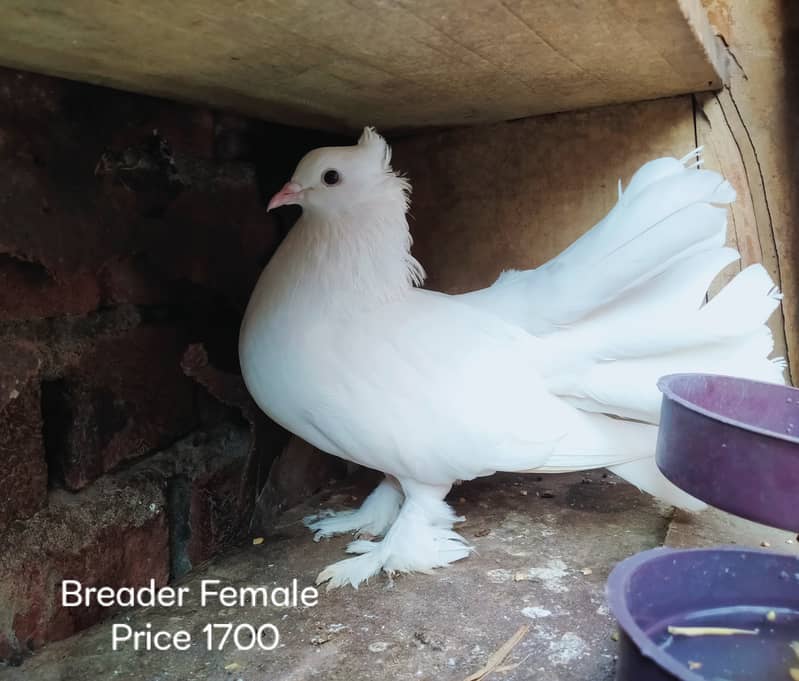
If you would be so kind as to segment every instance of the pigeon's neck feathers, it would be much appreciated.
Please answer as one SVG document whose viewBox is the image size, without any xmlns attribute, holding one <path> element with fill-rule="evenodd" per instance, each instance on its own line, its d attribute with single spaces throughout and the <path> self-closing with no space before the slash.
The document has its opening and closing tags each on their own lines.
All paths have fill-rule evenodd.
<svg viewBox="0 0 799 681">
<path fill-rule="evenodd" d="M 386 190 L 380 192 L 372 199 L 360 202 L 346 209 L 328 213 L 317 210 L 304 212 L 270 262 L 265 273 L 274 294 L 291 297 L 302 296 L 333 305 L 344 300 L 384 302 L 402 297 L 413 287 L 422 283 L 425 276 L 422 266 L 410 253 L 412 241 L 406 217 L 407 203 L 405 181 L 393 175 L 394 191 Z"/>
</svg>

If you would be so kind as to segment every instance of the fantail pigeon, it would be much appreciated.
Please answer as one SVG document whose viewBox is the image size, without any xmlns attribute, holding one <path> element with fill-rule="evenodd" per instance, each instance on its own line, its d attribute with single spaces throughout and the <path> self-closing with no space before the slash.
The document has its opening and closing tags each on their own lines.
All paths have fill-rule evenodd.
<svg viewBox="0 0 799 681">
<path fill-rule="evenodd" d="M 740 256 L 725 246 L 726 207 L 735 197 L 732 186 L 716 173 L 695 168 L 697 151 L 680 160 L 662 157 L 641 167 L 606 218 L 553 260 L 534 270 L 505 272 L 490 288 L 456 296 L 421 289 L 425 271 L 413 256 L 407 219 L 410 183 L 392 170 L 390 146 L 371 128 L 366 128 L 355 146 L 316 149 L 304 156 L 288 183 L 270 200 L 269 209 L 288 204 L 301 205 L 302 214 L 262 273 L 247 308 L 240 334 L 240 360 L 245 382 L 258 405 L 277 423 L 324 451 L 384 473 L 386 477 L 357 510 L 323 515 L 307 520 L 317 539 L 346 531 L 382 537 L 380 541 L 355 540 L 347 551 L 358 555 L 327 567 L 317 578 L 330 586 L 357 585 L 380 571 L 427 571 L 466 557 L 472 548 L 452 528 L 459 519 L 444 499 L 454 482 L 503 471 L 560 472 L 606 467 L 646 491 L 680 507 L 696 510 L 704 505 L 669 483 L 656 468 L 654 455 L 660 400 L 656 378 L 679 371 L 701 371 L 783 382 L 784 361 L 767 359 L 774 343 L 765 323 L 781 298 L 762 265 L 747 267 L 707 304 L 705 298 L 709 284 L 721 269 Z"/>
</svg>

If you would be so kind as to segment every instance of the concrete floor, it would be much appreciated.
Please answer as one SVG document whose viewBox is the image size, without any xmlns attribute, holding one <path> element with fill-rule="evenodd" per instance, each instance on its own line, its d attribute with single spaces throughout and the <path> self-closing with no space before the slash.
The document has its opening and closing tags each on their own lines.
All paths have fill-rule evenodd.
<svg viewBox="0 0 799 681">
<path fill-rule="evenodd" d="M 350 588 L 320 593 L 319 604 L 308 608 L 198 607 L 199 580 L 216 578 L 227 586 L 288 586 L 295 577 L 301 587 L 309 586 L 322 567 L 343 557 L 348 537 L 315 543 L 298 519 L 317 508 L 354 506 L 368 490 L 368 480 L 344 483 L 286 514 L 279 533 L 258 544 L 237 549 L 194 571 L 181 585 L 192 587 L 191 597 L 183 608 L 130 610 L 67 641 L 49 645 L 18 667 L 0 670 L 0 681 L 93 681 L 97 679 L 127 681 L 298 681 L 317 678 L 329 681 L 388 679 L 395 681 L 464 681 L 524 624 L 530 629 L 505 659 L 502 669 L 486 677 L 493 681 L 520 681 L 532 679 L 610 681 L 614 676 L 615 626 L 604 603 L 604 583 L 613 564 L 634 553 L 667 542 L 683 546 L 729 543 L 770 544 L 777 550 L 797 551 L 791 536 L 712 511 L 694 517 L 678 514 L 672 522 L 672 511 L 602 471 L 546 477 L 502 475 L 457 486 L 449 499 L 468 519 L 457 528 L 477 549 L 471 557 L 433 574 L 375 578 L 357 591 Z M 282 643 L 275 651 L 206 650 L 202 627 L 213 622 L 277 625 Z M 186 652 L 111 650 L 111 626 L 125 621 L 135 628 L 189 630 L 194 644 Z"/>
</svg>

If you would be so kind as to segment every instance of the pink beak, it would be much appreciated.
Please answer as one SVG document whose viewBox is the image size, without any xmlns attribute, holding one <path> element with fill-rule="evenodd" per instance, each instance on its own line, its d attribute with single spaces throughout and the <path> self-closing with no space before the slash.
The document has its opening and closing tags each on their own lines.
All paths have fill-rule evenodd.
<svg viewBox="0 0 799 681">
<path fill-rule="evenodd" d="M 267 211 L 271 211 L 275 208 L 286 205 L 297 204 L 303 188 L 298 184 L 293 182 L 287 182 L 282 188 L 282 189 L 271 198 L 268 204 Z"/>
</svg>

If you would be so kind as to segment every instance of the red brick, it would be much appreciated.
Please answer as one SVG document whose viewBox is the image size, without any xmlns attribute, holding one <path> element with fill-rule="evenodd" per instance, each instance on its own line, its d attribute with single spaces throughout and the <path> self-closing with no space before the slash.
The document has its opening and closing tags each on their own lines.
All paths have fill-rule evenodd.
<svg viewBox="0 0 799 681">
<path fill-rule="evenodd" d="M 156 130 L 167 139 L 173 152 L 209 160 L 213 157 L 213 114 L 208 110 L 69 81 L 0 69 L 0 171 L 4 184 L 0 213 L 0 251 L 41 265 L 60 282 L 76 272 L 97 273 L 109 259 L 147 251 L 153 239 L 165 226 L 141 212 L 141 199 L 133 189 L 118 182 L 105 182 L 94 173 L 104 152 L 139 144 Z M 191 230 L 180 236 L 190 239 Z"/>
<path fill-rule="evenodd" d="M 150 259 L 162 271 L 174 277 L 180 277 L 224 294 L 244 307 L 257 277 L 280 242 L 280 229 L 275 217 L 267 213 L 257 185 L 254 170 L 243 164 L 230 164 L 219 169 L 216 175 L 207 184 L 185 190 L 172 201 L 161 218 L 166 227 L 153 234 L 149 252 Z"/>
<path fill-rule="evenodd" d="M 252 119 L 229 113 L 219 113 L 216 117 L 214 127 L 214 150 L 215 158 L 225 161 L 236 160 L 255 160 L 257 145 L 255 141 L 258 131 L 258 126 Z"/>
<path fill-rule="evenodd" d="M 24 387 L 36 377 L 41 363 L 37 347 L 33 344 L 26 341 L 3 339 L 0 345 L 0 410 L 4 409 L 11 403 L 18 398 Z"/>
<path fill-rule="evenodd" d="M 80 271 L 93 273 L 113 254 L 136 246 L 135 222 L 139 219 L 130 208 L 130 197 L 115 193 L 109 196 L 94 174 L 97 161 L 123 119 L 114 109 L 117 101 L 131 96 L 76 83 L 0 69 L 0 128 L 4 142 L 0 147 L 0 171 L 4 184 L 3 200 L 0 204 L 0 252 L 12 254 L 23 260 L 39 263 L 58 281 Z"/>
<path fill-rule="evenodd" d="M 108 146 L 114 148 L 123 148 L 139 144 L 143 138 L 155 132 L 167 140 L 173 153 L 211 160 L 214 156 L 214 113 L 208 109 L 195 107 L 161 99 L 138 96 L 130 99 L 126 104 L 124 114 L 117 122 L 118 126 Z"/>
<path fill-rule="evenodd" d="M 69 81 L 59 79 L 23 71 L 0 67 L 0 109 L 3 113 L 3 117 L 14 121 L 29 122 L 32 116 L 35 122 L 48 119 L 59 112 L 65 86 L 69 86 Z"/>
<path fill-rule="evenodd" d="M 222 293 L 243 306 L 261 269 L 280 241 L 280 229 L 275 217 L 266 213 L 253 168 L 244 164 L 219 165 L 207 162 L 196 167 L 187 161 L 184 169 L 192 185 L 173 196 L 156 176 L 146 180 L 155 184 L 147 189 L 131 187 L 111 176 L 95 177 L 94 169 L 104 150 L 97 148 L 91 157 L 86 149 L 51 140 L 44 132 L 34 131 L 23 145 L 31 148 L 23 156 L 0 157 L 0 172 L 10 187 L 5 201 L 0 202 L 0 252 L 34 264 L 13 267 L 6 276 L 17 288 L 40 280 L 47 286 L 52 279 L 62 284 L 63 302 L 54 287 L 43 290 L 27 307 L 51 304 L 55 312 L 80 313 L 96 306 L 97 286 L 89 277 L 100 275 L 100 287 L 110 288 L 111 299 L 120 299 L 113 289 L 125 294 L 125 282 L 113 279 L 115 272 L 129 263 L 133 253 L 142 254 L 138 262 L 150 262 L 157 271 L 152 273 L 165 281 L 184 279 Z M 141 266 L 138 272 L 120 272 L 137 289 L 132 292 L 152 296 L 154 282 L 130 281 L 133 274 L 142 275 Z"/>
<path fill-rule="evenodd" d="M 125 460 L 140 456 L 166 446 L 196 426 L 195 387 L 180 369 L 180 359 L 187 344 L 183 331 L 171 326 L 138 327 L 126 333 L 99 337 L 90 351 L 84 353 L 77 366 L 71 369 L 59 380 L 46 385 L 44 402 L 46 430 L 50 459 L 68 489 L 79 489 Z"/>
<path fill-rule="evenodd" d="M 271 533 L 281 513 L 314 494 L 331 479 L 346 477 L 346 463 L 317 449 L 297 436 L 291 436 L 283 451 L 272 461 L 267 479 L 256 500 L 253 514 L 252 527 L 254 532 L 265 534 Z"/>
<path fill-rule="evenodd" d="M 43 445 L 39 382 L 38 377 L 39 361 L 38 354 L 31 346 L 21 343 L 6 343 L 0 345 L 0 490 L 0 532 L 14 519 L 29 517 L 43 506 L 46 500 L 47 470 Z"/>
<path fill-rule="evenodd" d="M 177 442 L 169 448 L 139 463 L 134 467 L 137 473 L 150 479 L 168 480 L 168 491 L 171 532 L 172 577 L 180 577 L 193 567 L 240 540 L 247 534 L 252 509 L 252 495 L 241 495 L 250 447 L 250 434 L 246 427 L 229 423 L 196 432 Z"/>
<path fill-rule="evenodd" d="M 76 495 L 62 490 L 52 493 L 47 507 L 29 519 L 15 524 L 0 537 L 0 659 L 14 660 L 47 642 L 62 639 L 101 620 L 109 611 L 100 607 L 80 608 L 61 607 L 61 582 L 65 579 L 76 579 L 86 586 L 141 586 L 154 579 L 157 585 L 164 585 L 168 579 L 169 539 L 162 485 L 135 479 L 126 483 L 105 479 Z"/>
<path fill-rule="evenodd" d="M 196 566 L 242 538 L 247 532 L 250 517 L 251 507 L 243 506 L 240 493 L 246 461 L 243 457 L 218 465 L 217 470 L 199 475 L 190 481 L 189 510 L 189 523 L 190 535 L 187 547 L 187 556 L 192 566 Z"/>
<path fill-rule="evenodd" d="M 100 303 L 99 288 L 95 276 L 86 272 L 67 274 L 58 282 L 40 264 L 24 262 L 8 256 L 0 255 L 0 321 L 38 319 L 66 315 L 84 315 L 96 309 Z"/>
<path fill-rule="evenodd" d="M 197 475 L 193 477 L 189 496 L 191 509 L 190 524 L 186 531 L 189 540 L 187 566 L 210 556 L 234 536 L 230 526 L 241 527 L 241 518 L 253 516 L 251 526 L 255 532 L 270 532 L 280 512 L 300 501 L 333 475 L 340 460 L 320 452 L 298 438 L 294 438 L 263 414 L 251 398 L 240 376 L 221 371 L 210 363 L 205 347 L 196 343 L 188 348 L 182 360 L 183 370 L 217 400 L 239 411 L 250 425 L 244 461 L 235 467 L 225 465 L 222 456 L 213 457 L 217 468 L 212 475 Z M 249 503 L 245 509 L 241 502 L 258 496 L 253 509 Z M 234 488 L 238 498 L 237 505 L 232 503 Z M 235 447 L 225 447 L 228 458 Z"/>
<path fill-rule="evenodd" d="M 81 314 L 97 305 L 97 281 L 113 305 L 129 296 L 149 305 L 156 281 L 130 280 L 134 273 L 118 271 L 135 256 L 154 265 L 167 282 L 184 279 L 221 293 L 243 307 L 259 272 L 279 242 L 283 228 L 274 215 L 267 215 L 254 165 L 238 161 L 254 159 L 265 134 L 264 124 L 231 116 L 215 115 L 207 110 L 66 81 L 0 70 L 0 171 L 5 187 L 0 205 L 0 252 L 33 265 L 13 268 L 3 276 L 26 295 L 17 301 L 11 299 L 12 286 L 6 298 L 19 307 L 12 318 L 21 318 L 30 308 L 37 317 L 52 314 Z M 154 129 L 169 145 L 178 177 L 173 187 L 166 176 L 133 162 L 133 168 L 125 166 L 126 153 L 145 154 Z M 297 159 L 285 160 L 281 156 L 273 172 L 283 180 Z M 117 172 L 102 172 L 101 158 L 117 157 Z M 44 277 L 39 296 L 24 289 L 35 276 Z M 293 138 L 282 146 L 297 146 Z M 54 280 L 61 289 L 49 286 Z"/>
<path fill-rule="evenodd" d="M 111 259 L 104 265 L 99 274 L 100 293 L 103 305 L 116 305 L 125 303 L 139 305 L 156 305 L 174 302 L 176 298 L 173 288 L 163 275 L 154 268 L 142 257 L 120 257 Z"/>
<path fill-rule="evenodd" d="M 222 403 L 239 411 L 251 425 L 261 415 L 265 417 L 253 400 L 248 391 L 241 375 L 222 371 L 210 363 L 207 349 L 203 345 L 194 343 L 187 348 L 181 360 L 182 369 L 186 375 L 190 377 L 205 389 L 214 398 Z"/>
</svg>

